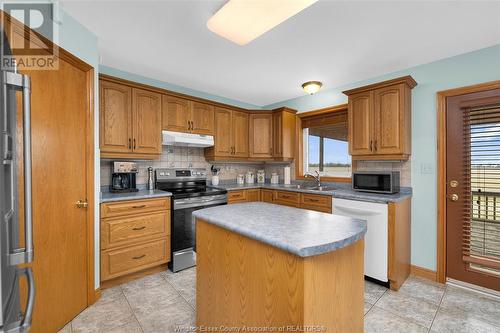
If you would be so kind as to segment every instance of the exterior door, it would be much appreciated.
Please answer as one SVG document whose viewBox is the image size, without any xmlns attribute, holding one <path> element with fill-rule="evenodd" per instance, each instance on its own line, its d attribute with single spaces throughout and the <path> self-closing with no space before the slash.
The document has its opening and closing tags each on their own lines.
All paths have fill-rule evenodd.
<svg viewBox="0 0 500 333">
<path fill-rule="evenodd" d="M 372 154 L 373 145 L 372 138 L 372 92 L 363 92 L 350 96 L 348 109 L 349 125 L 349 153 L 352 155 L 368 155 Z"/>
<path fill-rule="evenodd" d="M 402 92 L 404 88 L 402 84 L 401 85 L 385 87 L 374 91 L 373 120 L 374 120 L 373 133 L 373 152 L 376 154 L 396 154 L 401 153 L 402 141 L 402 137 L 400 130 L 405 127 L 401 126 L 402 114 L 404 107 Z"/>
<path fill-rule="evenodd" d="M 162 95 L 162 129 L 165 130 L 181 132 L 189 132 L 189 123 L 191 115 L 191 110 L 190 101 L 185 99 L 175 97 L 166 95 Z"/>
<path fill-rule="evenodd" d="M 232 137 L 233 155 L 239 157 L 248 157 L 249 143 L 248 137 L 249 115 L 244 112 L 232 111 Z"/>
<path fill-rule="evenodd" d="M 446 197 L 446 277 L 499 291 L 500 291 L 500 88 L 446 98 Z"/>
<path fill-rule="evenodd" d="M 273 145 L 272 120 L 273 115 L 271 114 L 251 114 L 250 117 L 249 133 L 250 141 L 250 157 L 267 158 L 273 157 L 273 151 L 272 153 Z"/>
<path fill-rule="evenodd" d="M 192 122 L 191 127 L 191 132 L 197 134 L 214 135 L 214 106 L 206 104 L 197 102 L 192 102 L 191 118 L 190 118 Z"/>
<path fill-rule="evenodd" d="M 109 152 L 124 153 L 131 152 L 132 146 L 132 122 L 131 117 L 132 91 L 130 87 L 102 80 L 100 82 L 100 148 L 102 152 Z"/>
<path fill-rule="evenodd" d="M 232 130 L 232 120 L 231 122 L 232 115 L 232 111 L 228 109 L 216 108 L 215 111 L 215 143 L 214 147 L 215 151 L 215 156 L 231 156 L 232 148 L 231 142 Z"/>
<path fill-rule="evenodd" d="M 31 96 L 32 158 L 33 231 L 35 255 L 32 265 L 35 279 L 36 295 L 31 333 L 56 332 L 88 306 L 87 292 L 89 279 L 88 260 L 94 260 L 89 257 L 88 246 L 89 242 L 88 223 L 93 223 L 93 209 L 77 208 L 76 201 L 92 198 L 92 194 L 86 191 L 94 185 L 87 186 L 87 171 L 94 166 L 87 164 L 88 144 L 88 139 L 93 138 L 88 107 L 91 98 L 88 88 L 93 75 L 76 67 L 70 62 L 60 59 L 58 70 L 45 70 L 21 71 L 31 77 L 32 92 Z M 18 159 L 22 156 L 22 126 L 19 122 L 18 131 Z M 23 184 L 21 180 L 19 187 L 22 193 Z M 24 207 L 21 199 L 20 208 Z"/>
<path fill-rule="evenodd" d="M 139 89 L 133 89 L 133 96 L 132 100 L 133 104 L 132 110 L 133 132 L 133 149 L 134 153 L 154 154 L 161 154 L 161 95 L 150 91 Z"/>
</svg>

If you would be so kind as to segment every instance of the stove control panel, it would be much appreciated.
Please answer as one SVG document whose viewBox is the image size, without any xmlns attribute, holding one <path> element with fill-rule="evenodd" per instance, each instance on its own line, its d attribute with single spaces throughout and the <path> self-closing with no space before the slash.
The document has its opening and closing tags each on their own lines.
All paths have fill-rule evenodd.
<svg viewBox="0 0 500 333">
<path fill-rule="evenodd" d="M 205 169 L 156 169 L 155 171 L 157 180 L 170 180 L 181 179 L 185 180 L 190 179 L 206 179 L 207 173 Z"/>
</svg>

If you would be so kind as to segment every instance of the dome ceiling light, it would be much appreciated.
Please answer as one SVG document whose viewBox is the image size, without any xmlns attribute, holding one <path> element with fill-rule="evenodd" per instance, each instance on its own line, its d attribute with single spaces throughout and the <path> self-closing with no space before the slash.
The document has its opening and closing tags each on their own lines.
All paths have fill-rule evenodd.
<svg viewBox="0 0 500 333">
<path fill-rule="evenodd" d="M 305 92 L 311 95 L 313 95 L 319 91 L 322 86 L 322 83 L 319 81 L 309 81 L 302 84 L 302 87 Z"/>
</svg>

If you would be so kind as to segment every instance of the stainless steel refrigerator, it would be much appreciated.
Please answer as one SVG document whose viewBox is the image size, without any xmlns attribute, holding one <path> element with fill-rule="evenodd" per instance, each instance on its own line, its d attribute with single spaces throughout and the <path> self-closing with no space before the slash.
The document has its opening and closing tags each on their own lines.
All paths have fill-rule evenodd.
<svg viewBox="0 0 500 333">
<path fill-rule="evenodd" d="M 1 88 L 0 99 L 0 159 L 2 163 L 0 170 L 0 283 L 0 300 L 1 304 L 0 323 L 0 332 L 19 333 L 29 331 L 34 304 L 35 290 L 33 274 L 31 269 L 27 264 L 33 261 L 32 222 L 31 174 L 30 106 L 30 80 L 28 76 L 16 73 L 15 69 L 11 70 L 4 70 L 3 65 L 0 77 Z M 19 198 L 18 188 L 19 180 L 18 167 L 20 161 L 16 160 L 16 94 L 22 94 L 23 148 L 23 168 L 22 172 L 24 177 L 24 221 L 19 220 Z M 5 64 L 11 52 L 4 32 L 0 30 L 2 41 L 1 64 Z M 26 278 L 28 287 L 27 300 L 20 300 L 19 282 L 22 278 Z M 24 248 L 20 244 L 20 223 L 24 224 Z M 26 306 L 21 306 L 22 302 L 26 302 Z M 24 314 L 20 308 L 25 308 Z"/>
</svg>

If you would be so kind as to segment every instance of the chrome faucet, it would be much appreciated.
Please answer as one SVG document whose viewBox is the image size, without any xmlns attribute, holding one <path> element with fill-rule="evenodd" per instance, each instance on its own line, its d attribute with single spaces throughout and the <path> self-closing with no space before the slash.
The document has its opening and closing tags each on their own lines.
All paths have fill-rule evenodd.
<svg viewBox="0 0 500 333">
<path fill-rule="evenodd" d="M 313 177 L 317 182 L 317 187 L 321 187 L 321 177 L 320 172 L 316 170 L 315 173 L 317 174 L 315 175 L 309 172 L 307 172 L 303 175 L 306 177 Z"/>
</svg>

